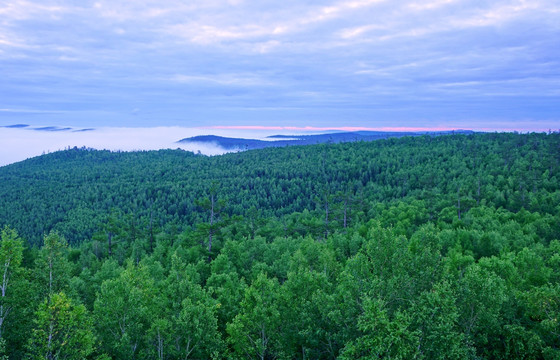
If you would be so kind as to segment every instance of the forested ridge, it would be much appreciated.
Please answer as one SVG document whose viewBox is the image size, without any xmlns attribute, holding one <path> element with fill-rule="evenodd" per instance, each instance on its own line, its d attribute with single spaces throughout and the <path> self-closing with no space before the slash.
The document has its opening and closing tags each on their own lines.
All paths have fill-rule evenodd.
<svg viewBox="0 0 560 360">
<path fill-rule="evenodd" d="M 560 359 L 560 133 L 543 134 L 488 133 L 484 134 L 408 137 L 375 141 L 263 149 L 212 157 L 201 156 L 179 150 L 136 152 L 111 152 L 76 148 L 49 154 L 0 168 L 0 208 L 1 242 L 0 353 L 11 359 L 202 359 L 215 358 L 296 359 Z"/>
</svg>

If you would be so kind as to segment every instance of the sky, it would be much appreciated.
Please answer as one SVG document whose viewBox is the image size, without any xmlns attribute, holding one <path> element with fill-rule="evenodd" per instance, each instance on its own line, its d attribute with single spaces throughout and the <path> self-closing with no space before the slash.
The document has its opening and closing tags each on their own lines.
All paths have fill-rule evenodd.
<svg viewBox="0 0 560 360">
<path fill-rule="evenodd" d="M 151 134 L 179 132 L 193 134 L 253 131 L 288 133 L 347 129 L 471 129 L 483 131 L 546 131 L 560 128 L 560 0 L 426 0 L 422 1 L 396 0 L 274 0 L 215 0 L 195 1 L 173 0 L 39 0 L 4 0 L 0 2 L 0 126 L 27 124 L 37 128 L 51 126 L 68 127 L 73 130 L 59 132 L 0 127 L 0 165 L 7 154 L 19 151 L 4 145 L 17 139 L 31 143 L 39 134 L 49 152 L 63 132 L 66 136 L 62 143 L 117 147 L 124 130 L 134 128 L 133 134 L 155 128 L 167 128 Z M 113 142 L 97 143 L 93 134 L 114 138 Z M 96 128 L 88 133 L 74 130 Z"/>
</svg>

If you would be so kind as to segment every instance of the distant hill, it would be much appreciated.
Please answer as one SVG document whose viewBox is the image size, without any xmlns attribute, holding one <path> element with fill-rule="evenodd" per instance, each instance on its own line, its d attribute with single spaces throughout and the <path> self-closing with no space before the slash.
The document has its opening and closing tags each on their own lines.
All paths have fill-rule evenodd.
<svg viewBox="0 0 560 360">
<path fill-rule="evenodd" d="M 181 139 L 178 143 L 188 144 L 189 143 L 196 143 L 211 144 L 219 146 L 227 150 L 246 150 L 259 149 L 273 147 L 280 147 L 300 145 L 309 145 L 327 143 L 336 143 L 362 141 L 371 141 L 389 138 L 397 138 L 407 136 L 415 136 L 428 135 L 432 136 L 445 135 L 453 133 L 462 134 L 471 134 L 475 132 L 468 130 L 456 130 L 454 131 L 432 132 L 392 132 L 370 131 L 344 132 L 340 132 L 324 134 L 306 135 L 275 135 L 267 137 L 266 140 L 249 139 L 224 137 L 212 135 L 204 135 Z"/>
</svg>

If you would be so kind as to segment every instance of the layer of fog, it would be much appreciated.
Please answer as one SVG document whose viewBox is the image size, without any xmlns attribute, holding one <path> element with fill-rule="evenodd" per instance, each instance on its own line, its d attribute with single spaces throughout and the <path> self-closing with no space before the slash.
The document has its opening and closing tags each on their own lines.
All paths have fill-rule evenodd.
<svg viewBox="0 0 560 360">
<path fill-rule="evenodd" d="M 266 140 L 267 136 L 282 134 L 283 135 L 297 135 L 294 131 L 260 130 L 202 129 L 197 128 L 169 127 L 135 128 L 113 127 L 105 127 L 93 129 L 85 129 L 61 127 L 30 127 L 0 127 L 0 166 L 9 164 L 47 153 L 74 147 L 83 147 L 116 151 L 156 150 L 161 149 L 181 149 L 207 155 L 216 155 L 223 154 L 229 151 L 219 146 L 206 143 L 176 143 L 182 139 L 202 135 L 215 135 L 229 137 Z"/>
</svg>

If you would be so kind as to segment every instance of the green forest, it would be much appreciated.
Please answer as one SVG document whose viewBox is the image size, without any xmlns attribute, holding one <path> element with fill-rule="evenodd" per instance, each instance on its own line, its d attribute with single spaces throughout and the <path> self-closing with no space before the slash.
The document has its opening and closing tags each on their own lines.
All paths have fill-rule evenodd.
<svg viewBox="0 0 560 360">
<path fill-rule="evenodd" d="M 560 359 L 560 133 L 476 133 L 395 138 L 375 141 L 271 148 L 207 157 L 180 150 L 114 152 L 73 147 L 0 168 L 0 360 L 9 359 L 445 359 Z"/>
</svg>

